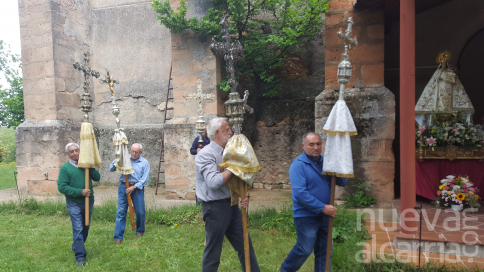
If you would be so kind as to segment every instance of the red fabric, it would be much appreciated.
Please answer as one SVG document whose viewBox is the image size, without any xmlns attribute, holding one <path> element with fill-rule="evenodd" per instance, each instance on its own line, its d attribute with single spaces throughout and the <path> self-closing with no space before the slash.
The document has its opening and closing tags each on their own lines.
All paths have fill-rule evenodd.
<svg viewBox="0 0 484 272">
<path fill-rule="evenodd" d="M 480 162 L 477 160 L 456 160 L 452 161 L 446 160 L 425 160 L 421 162 L 417 157 L 416 159 L 416 194 L 432 200 L 435 199 L 438 188 L 441 179 L 443 179 L 448 175 L 460 175 L 469 176 L 469 180 L 474 183 L 474 187 L 478 188 L 480 191 L 479 195 L 484 199 L 484 163 Z"/>
</svg>

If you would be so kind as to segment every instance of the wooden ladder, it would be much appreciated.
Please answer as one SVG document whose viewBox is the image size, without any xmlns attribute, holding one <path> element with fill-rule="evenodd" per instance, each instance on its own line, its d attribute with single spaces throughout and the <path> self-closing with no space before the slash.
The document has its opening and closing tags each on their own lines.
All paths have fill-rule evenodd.
<svg viewBox="0 0 484 272">
<path fill-rule="evenodd" d="M 164 132 L 165 126 L 163 126 L 163 130 L 161 140 L 160 160 L 159 161 L 158 171 L 156 185 L 155 195 L 157 195 L 158 188 L 160 184 L 164 185 L 165 183 L 163 178 L 163 182 L 160 182 L 160 174 L 164 174 L 165 173 L 164 169 L 162 172 L 161 169 L 162 163 L 164 163 Z M 168 102 L 173 100 L 173 88 L 171 87 L 172 75 L 172 67 L 170 67 L 170 73 L 168 85 L 167 96 L 165 106 L 164 121 L 163 125 L 165 125 L 167 120 L 173 119 L 171 117 L 167 119 L 167 111 L 172 109 L 173 111 L 174 107 L 168 108 Z M 172 94 L 170 98 L 170 93 Z"/>
</svg>

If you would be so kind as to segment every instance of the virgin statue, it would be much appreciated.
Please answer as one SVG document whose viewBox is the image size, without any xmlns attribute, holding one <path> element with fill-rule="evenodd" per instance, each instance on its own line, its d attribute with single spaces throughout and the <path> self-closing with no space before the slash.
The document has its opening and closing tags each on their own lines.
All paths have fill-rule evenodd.
<svg viewBox="0 0 484 272">
<path fill-rule="evenodd" d="M 451 57 L 451 55 L 449 51 L 440 52 L 437 58 L 437 62 L 439 65 L 428 84 L 426 86 L 415 107 L 415 117 L 419 125 L 425 125 L 431 120 L 430 116 L 433 114 L 449 114 L 459 112 L 465 112 L 468 124 L 471 124 L 472 115 L 475 111 L 470 99 L 467 94 L 455 71 L 455 68 L 448 63 Z"/>
</svg>

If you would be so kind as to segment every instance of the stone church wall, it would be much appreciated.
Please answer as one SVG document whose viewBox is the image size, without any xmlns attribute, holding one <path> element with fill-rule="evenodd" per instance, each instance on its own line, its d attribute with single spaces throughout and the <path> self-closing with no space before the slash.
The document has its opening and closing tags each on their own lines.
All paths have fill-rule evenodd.
<svg viewBox="0 0 484 272">
<path fill-rule="evenodd" d="M 120 84 L 115 87 L 115 95 L 121 111 L 120 120 L 131 143 L 138 142 L 143 145 L 144 155 L 151 164 L 150 180 L 156 179 L 164 112 L 159 107 L 166 98 L 171 56 L 171 37 L 169 31 L 161 26 L 149 2 L 140 0 L 102 0 L 80 1 L 37 0 L 37 1 L 19 1 L 19 9 L 21 33 L 25 112 L 25 122 L 17 128 L 18 182 L 23 194 L 58 194 L 55 183 L 59 168 L 68 158 L 64 151 L 64 146 L 69 142 L 79 142 L 79 128 L 83 114 L 79 108 L 84 78 L 82 72 L 75 70 L 72 65 L 75 62 L 83 63 L 83 53 L 88 50 L 91 54 L 91 68 L 101 73 L 103 79 L 106 73 L 104 67 L 108 67 L 114 78 L 119 80 Z M 103 163 L 101 183 L 116 184 L 118 176 L 114 173 L 108 173 L 108 167 L 113 158 L 112 138 L 115 122 L 112 114 L 109 88 L 94 78 L 91 82 L 91 94 L 93 98 L 93 111 L 90 115 L 90 120 L 94 126 Z"/>
</svg>

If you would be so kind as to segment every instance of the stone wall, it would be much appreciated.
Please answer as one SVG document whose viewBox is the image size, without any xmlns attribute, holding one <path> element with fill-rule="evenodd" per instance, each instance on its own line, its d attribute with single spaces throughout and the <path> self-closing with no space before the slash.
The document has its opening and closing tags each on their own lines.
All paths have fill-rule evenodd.
<svg viewBox="0 0 484 272">
<path fill-rule="evenodd" d="M 119 86 L 115 86 L 115 94 L 121 111 L 120 118 L 131 143 L 142 142 L 144 149 L 144 153 L 151 165 L 151 179 L 155 179 L 158 166 L 164 112 L 157 107 L 166 99 L 166 95 L 171 56 L 170 35 L 167 29 L 161 26 L 149 2 L 141 0 L 102 0 L 80 1 L 37 0 L 37 1 L 19 1 L 19 9 L 21 33 L 25 113 L 25 122 L 18 127 L 16 135 L 18 166 L 18 181 L 23 193 L 36 194 L 54 194 L 58 193 L 54 184 L 59 167 L 68 159 L 64 152 L 64 146 L 69 142 L 79 142 L 80 124 L 83 114 L 79 108 L 84 78 L 82 72 L 74 70 L 72 63 L 83 62 L 83 53 L 88 50 L 91 54 L 91 67 L 105 77 L 104 67 L 108 66 L 114 78 L 120 81 Z M 91 82 L 91 92 L 94 110 L 89 117 L 95 128 L 103 162 L 101 182 L 115 184 L 117 179 L 114 174 L 107 174 L 107 168 L 113 157 L 114 150 L 112 144 L 113 130 L 115 124 L 114 117 L 111 113 L 110 92 L 106 85 L 102 85 L 95 78 Z"/>
</svg>

